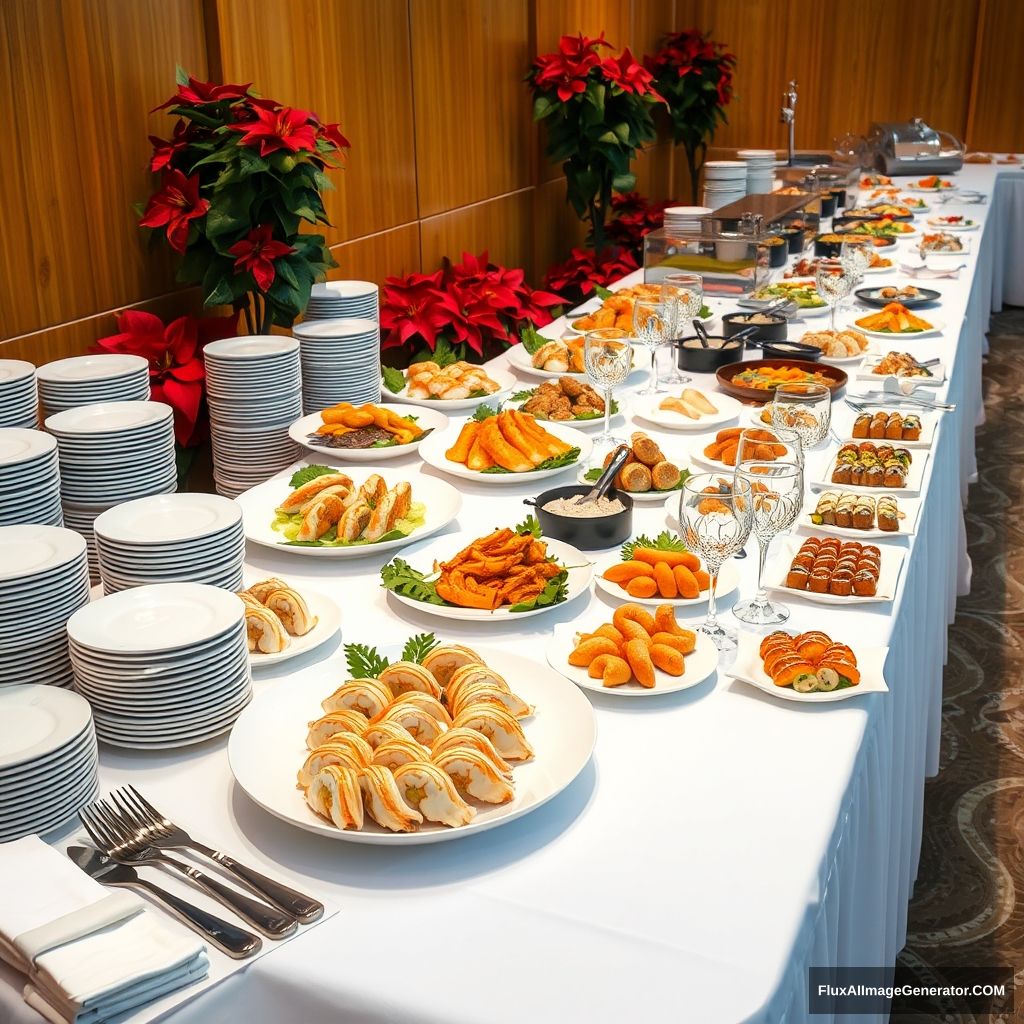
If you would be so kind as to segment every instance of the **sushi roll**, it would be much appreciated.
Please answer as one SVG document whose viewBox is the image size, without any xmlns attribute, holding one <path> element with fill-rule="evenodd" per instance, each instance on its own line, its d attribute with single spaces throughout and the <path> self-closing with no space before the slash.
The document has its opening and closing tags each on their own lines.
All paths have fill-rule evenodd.
<svg viewBox="0 0 1024 1024">
<path fill-rule="evenodd" d="M 876 505 L 875 499 L 869 496 L 861 496 L 856 501 L 852 516 L 852 525 L 857 529 L 867 530 L 871 528 L 874 522 Z"/>
<path fill-rule="evenodd" d="M 838 571 L 832 575 L 829 585 L 829 593 L 834 596 L 838 596 L 843 597 L 852 595 L 853 577 L 848 571 Z"/>
<path fill-rule="evenodd" d="M 922 428 L 920 416 L 909 414 L 903 418 L 901 439 L 904 441 L 915 441 L 919 440 L 921 436 Z"/>
<path fill-rule="evenodd" d="M 878 412 L 871 420 L 869 432 L 865 436 L 874 439 L 884 438 L 887 424 L 887 415 L 883 412 Z"/>
<path fill-rule="evenodd" d="M 811 518 L 816 525 L 836 525 L 836 510 L 842 499 L 838 492 L 826 491 L 821 494 Z"/>
<path fill-rule="evenodd" d="M 873 420 L 871 415 L 867 413 L 861 413 L 855 419 L 852 431 L 852 437 L 857 438 L 866 438 L 870 436 L 870 430 Z"/>
<path fill-rule="evenodd" d="M 877 525 L 880 530 L 887 532 L 894 532 L 898 530 L 899 524 L 899 515 L 897 501 L 890 496 L 886 495 L 879 498 L 877 505 Z"/>
<path fill-rule="evenodd" d="M 848 485 L 854 483 L 853 476 L 853 469 L 849 464 L 841 463 L 838 460 L 831 476 L 831 483 Z"/>
<path fill-rule="evenodd" d="M 891 488 L 903 488 L 906 484 L 906 473 L 904 468 L 897 464 L 891 464 L 883 470 L 881 467 L 876 467 L 881 477 L 881 483 L 873 485 L 876 486 L 883 486 Z"/>
<path fill-rule="evenodd" d="M 869 570 L 862 569 L 855 574 L 852 581 L 854 594 L 858 596 L 867 596 L 872 597 L 876 595 L 878 579 L 876 575 Z"/>
<path fill-rule="evenodd" d="M 827 593 L 831 575 L 830 569 L 818 568 L 809 577 L 807 589 L 813 593 Z"/>
<path fill-rule="evenodd" d="M 834 524 L 843 528 L 850 528 L 853 524 L 853 513 L 856 500 L 856 496 L 852 494 L 844 494 L 839 500 L 836 506 L 834 516 Z"/>
<path fill-rule="evenodd" d="M 904 439 L 903 428 L 903 416 L 898 412 L 892 412 L 888 418 L 885 431 L 885 439 L 899 441 Z"/>
<path fill-rule="evenodd" d="M 806 590 L 808 586 L 808 581 L 810 577 L 810 571 L 806 566 L 798 565 L 793 565 L 788 572 L 786 582 L 786 586 L 791 589 L 800 590 Z"/>
</svg>

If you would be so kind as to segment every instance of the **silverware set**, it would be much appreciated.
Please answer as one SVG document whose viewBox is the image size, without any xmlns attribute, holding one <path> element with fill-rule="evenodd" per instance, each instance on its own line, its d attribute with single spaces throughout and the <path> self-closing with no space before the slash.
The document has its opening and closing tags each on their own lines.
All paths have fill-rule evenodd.
<svg viewBox="0 0 1024 1024">
<path fill-rule="evenodd" d="M 181 876 L 234 913 L 261 934 L 271 939 L 283 939 L 295 932 L 299 923 L 312 923 L 324 913 L 323 904 L 256 871 L 228 855 L 203 844 L 158 811 L 133 787 L 127 786 L 79 811 L 79 818 L 98 850 L 70 847 L 67 854 L 84 870 L 103 884 L 139 888 L 157 899 L 171 914 L 201 934 L 230 957 L 240 959 L 254 955 L 263 947 L 259 935 L 212 915 L 141 878 L 136 868 L 155 865 Z M 231 887 L 214 875 L 164 851 L 188 851 L 212 862 L 240 888 Z"/>
</svg>

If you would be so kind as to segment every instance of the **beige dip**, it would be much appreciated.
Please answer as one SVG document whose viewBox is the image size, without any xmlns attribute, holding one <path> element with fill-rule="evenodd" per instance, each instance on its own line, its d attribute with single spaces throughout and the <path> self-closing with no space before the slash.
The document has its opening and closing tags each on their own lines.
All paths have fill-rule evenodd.
<svg viewBox="0 0 1024 1024">
<path fill-rule="evenodd" d="M 582 503 L 582 496 L 571 496 L 551 500 L 542 507 L 544 511 L 559 516 L 577 518 L 596 518 L 610 516 L 624 511 L 625 507 L 620 500 L 604 497 L 585 504 Z"/>
</svg>

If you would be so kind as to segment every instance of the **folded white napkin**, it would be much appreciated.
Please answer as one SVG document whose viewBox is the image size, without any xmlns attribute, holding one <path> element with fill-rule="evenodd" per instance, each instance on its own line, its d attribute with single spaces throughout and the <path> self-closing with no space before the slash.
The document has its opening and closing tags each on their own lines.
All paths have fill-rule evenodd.
<svg viewBox="0 0 1024 1024">
<path fill-rule="evenodd" d="M 98 1024 L 204 977 L 209 969 L 203 942 L 183 930 L 167 925 L 154 910 L 128 891 L 105 888 L 36 836 L 0 845 L 0 957 L 29 977 L 23 998 L 52 1021 Z"/>
<path fill-rule="evenodd" d="M 925 266 L 901 265 L 900 269 L 904 273 L 909 276 L 921 279 L 957 279 L 959 276 L 959 268 L 945 270 L 936 268 L 929 268 Z"/>
</svg>

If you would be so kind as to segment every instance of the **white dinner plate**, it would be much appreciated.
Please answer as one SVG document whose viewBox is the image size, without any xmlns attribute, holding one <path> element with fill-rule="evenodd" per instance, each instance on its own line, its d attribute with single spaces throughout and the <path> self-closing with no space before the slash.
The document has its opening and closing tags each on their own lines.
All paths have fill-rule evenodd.
<svg viewBox="0 0 1024 1024">
<path fill-rule="evenodd" d="M 243 602 L 235 595 L 215 587 L 189 583 L 168 583 L 145 586 L 101 598 L 81 609 L 68 620 L 68 636 L 78 645 L 95 650 L 131 654 L 169 651 L 194 645 L 226 632 L 243 617 Z"/>
<path fill-rule="evenodd" d="M 694 652 L 684 657 L 684 672 L 682 676 L 674 677 L 655 667 L 655 684 L 653 688 L 647 688 L 634 681 L 615 687 L 604 687 L 600 679 L 590 678 L 587 667 L 569 665 L 568 658 L 575 646 L 574 638 L 577 633 L 589 631 L 591 627 L 582 628 L 572 623 L 558 625 L 546 647 L 547 661 L 553 668 L 582 689 L 602 694 L 630 698 L 655 697 L 691 688 L 705 681 L 714 673 L 718 665 L 718 651 L 712 639 L 700 633 L 696 634 L 696 644 Z"/>
<path fill-rule="evenodd" d="M 702 392 L 709 401 L 718 408 L 718 413 L 702 415 L 699 420 L 692 420 L 680 413 L 659 408 L 660 404 L 669 397 L 680 397 L 676 395 L 669 396 L 656 395 L 638 399 L 634 407 L 634 412 L 637 417 L 665 429 L 688 432 L 705 431 L 718 428 L 737 419 L 741 414 L 744 408 L 743 404 L 731 396 L 718 392 Z M 687 386 L 682 386 L 679 391 L 685 390 Z"/>
<path fill-rule="evenodd" d="M 449 605 L 437 605 L 415 600 L 391 591 L 389 595 L 402 604 L 422 612 L 444 618 L 462 621 L 495 623 L 503 621 L 514 622 L 562 608 L 588 590 L 593 572 L 593 564 L 585 553 L 563 542 L 542 537 L 547 546 L 548 553 L 568 568 L 567 592 L 566 601 L 523 612 L 512 612 L 506 607 L 490 610 Z M 434 563 L 452 558 L 475 540 L 477 535 L 461 534 L 447 536 L 417 545 L 403 552 L 402 557 L 411 567 L 429 575 Z"/>
<path fill-rule="evenodd" d="M 476 648 L 487 665 L 506 679 L 511 689 L 536 708 L 534 714 L 523 721 L 525 734 L 536 753 L 531 761 L 514 763 L 513 778 L 516 793 L 512 801 L 499 805 L 475 804 L 477 814 L 469 824 L 455 828 L 426 822 L 413 833 L 394 833 L 383 829 L 368 818 L 360 831 L 341 830 L 316 814 L 307 806 L 302 791 L 296 788 L 296 775 L 309 752 L 304 745 L 309 722 L 323 715 L 320 704 L 349 673 L 342 658 L 329 660 L 275 685 L 242 713 L 232 731 L 227 750 L 233 777 L 250 798 L 270 814 L 305 830 L 339 841 L 399 847 L 461 839 L 507 823 L 542 806 L 572 783 L 590 760 L 596 737 L 596 726 L 590 703 L 574 685 L 539 661 L 498 649 Z M 379 646 L 380 653 L 396 661 L 400 656 L 401 644 Z"/>
<path fill-rule="evenodd" d="M 915 193 L 933 194 L 940 193 L 948 195 L 957 191 L 957 187 L 955 184 L 945 187 L 932 186 L 934 187 L 925 187 L 915 183 L 902 186 L 904 191 Z"/>
<path fill-rule="evenodd" d="M 645 605 L 653 607 L 669 604 L 675 607 L 690 607 L 707 604 L 709 591 L 702 591 L 697 598 L 666 598 L 656 595 L 649 598 L 639 598 L 630 596 L 624 587 L 603 578 L 603 573 L 613 566 L 619 564 L 622 560 L 618 551 L 601 556 L 596 562 L 593 569 L 595 584 L 598 589 L 618 602 Z M 738 567 L 734 559 L 730 559 L 722 567 L 719 576 L 716 598 L 720 599 L 725 595 L 732 592 L 739 584 L 739 574 Z M 673 514 L 672 520 L 679 522 Z"/>
<path fill-rule="evenodd" d="M 858 444 L 865 440 L 871 440 L 875 443 L 887 443 L 897 447 L 903 447 L 909 449 L 932 447 L 939 414 L 922 409 L 918 411 L 904 406 L 903 411 L 918 414 L 921 422 L 921 435 L 917 441 L 856 438 L 850 436 L 855 418 L 859 414 L 859 410 L 853 410 L 852 417 L 847 409 L 841 409 L 842 422 L 838 422 L 839 417 L 835 416 L 835 406 L 832 425 L 838 437 L 842 438 L 843 443 L 851 443 Z M 899 405 L 898 396 L 894 395 L 891 403 L 887 404 L 883 401 L 867 404 L 863 411 L 869 412 L 878 411 L 892 411 Z"/>
<path fill-rule="evenodd" d="M 149 363 L 145 358 L 131 354 L 107 353 L 71 357 L 58 360 L 39 367 L 36 375 L 39 382 L 75 382 L 110 381 L 120 378 L 142 374 L 148 377 Z"/>
<path fill-rule="evenodd" d="M 777 592 L 789 598 L 799 598 L 818 604 L 842 606 L 884 602 L 893 600 L 906 552 L 902 547 L 884 546 L 880 548 L 881 556 L 876 594 L 872 596 L 861 596 L 857 595 L 839 596 L 827 593 L 815 593 L 808 590 L 797 590 L 786 586 L 785 582 L 793 560 L 806 537 L 789 535 L 781 538 L 778 546 L 765 565 L 764 576 L 764 585 L 767 590 Z"/>
<path fill-rule="evenodd" d="M 372 462 L 400 457 L 417 451 L 425 438 L 421 437 L 407 444 L 359 449 L 334 448 L 312 443 L 309 439 L 323 423 L 321 413 L 317 412 L 299 419 L 287 431 L 294 442 L 317 454 L 348 462 Z M 415 417 L 417 426 L 424 431 L 443 432 L 449 423 L 448 417 L 437 410 L 414 406 L 391 405 L 388 410 L 402 417 Z"/>
<path fill-rule="evenodd" d="M 462 498 L 457 489 L 445 481 L 424 475 L 411 476 L 399 470 L 371 467 L 366 467 L 352 479 L 359 486 L 373 473 L 380 474 L 389 489 L 402 480 L 408 480 L 412 486 L 412 502 L 424 504 L 424 523 L 406 537 L 372 544 L 355 544 L 343 546 L 320 546 L 289 544 L 283 534 L 272 527 L 276 508 L 292 490 L 288 483 L 294 471 L 288 470 L 241 494 L 236 499 L 242 508 L 246 539 L 254 543 L 303 556 L 335 558 L 362 557 L 412 544 L 442 529 L 454 520 L 461 510 Z M 349 474 L 349 467 L 338 469 Z"/>
<path fill-rule="evenodd" d="M 534 416 L 539 424 L 545 428 L 552 423 L 563 424 L 577 430 L 589 432 L 596 432 L 603 429 L 605 421 L 604 413 L 584 419 L 552 420 Z M 611 424 L 621 426 L 629 411 L 627 403 L 622 399 L 613 399 L 617 410 L 611 415 Z M 530 400 L 527 398 L 519 401 L 510 400 L 505 407 L 523 411 L 523 406 Z M 528 388 L 519 390 L 531 390 Z"/>
<path fill-rule="evenodd" d="M 925 468 L 929 455 L 928 449 L 912 449 L 911 454 L 911 463 L 908 469 L 905 486 L 901 488 L 860 486 L 852 484 L 833 482 L 831 478 L 835 467 L 835 456 L 829 457 L 826 471 L 821 479 L 812 480 L 810 487 L 819 490 L 839 490 L 876 496 L 887 494 L 898 497 L 920 495 Z M 897 442 L 873 441 L 874 445 L 889 444 L 896 448 L 901 447 Z M 819 467 L 821 462 L 817 460 Z M 854 441 L 858 444 L 863 442 Z"/>
<path fill-rule="evenodd" d="M 72 743 L 87 726 L 92 716 L 89 704 L 79 694 L 55 687 L 35 685 L 9 687 L 0 690 L 0 719 L 4 723 L 0 733 L 0 768 L 7 770 L 43 758 Z"/>
<path fill-rule="evenodd" d="M 243 336 L 217 340 L 207 344 L 203 349 L 204 360 L 211 362 L 229 361 L 256 362 L 269 366 L 279 366 L 281 357 L 299 351 L 299 341 L 293 337 L 266 335 L 256 336 Z"/>
<path fill-rule="evenodd" d="M 134 436 L 136 431 L 146 428 L 154 429 L 156 424 L 169 424 L 173 417 L 172 408 L 164 403 L 145 401 L 101 403 L 79 407 L 47 417 L 45 424 L 47 430 L 59 437 L 64 435 L 127 434 Z"/>
<path fill-rule="evenodd" d="M 58 527 L 31 524 L 10 526 L 0 529 L 0 583 L 15 580 L 23 581 L 19 585 L 28 585 L 30 578 L 48 574 L 57 568 L 79 560 L 86 554 L 86 542 L 81 535 L 72 530 Z"/>
<path fill-rule="evenodd" d="M 848 643 L 854 653 L 862 679 L 858 685 L 826 692 L 799 693 L 790 687 L 777 687 L 765 672 L 759 650 L 762 634 L 740 630 L 736 659 L 726 673 L 730 677 L 747 683 L 774 697 L 798 703 L 825 703 L 845 700 L 867 693 L 883 693 L 889 691 L 882 671 L 889 648 Z M 837 642 L 845 642 L 842 637 L 832 637 Z"/>
<path fill-rule="evenodd" d="M 302 636 L 289 636 L 289 644 L 283 651 L 275 653 L 263 653 L 257 650 L 248 652 L 253 670 L 288 660 L 318 647 L 329 640 L 340 628 L 342 619 L 340 609 L 336 602 L 323 593 L 310 589 L 304 585 L 296 589 L 305 600 L 310 611 L 318 620 L 313 629 Z"/>
<path fill-rule="evenodd" d="M 573 463 L 558 468 L 512 473 L 475 472 L 462 464 L 449 461 L 444 453 L 454 445 L 462 428 L 462 424 L 454 424 L 445 431 L 436 431 L 425 439 L 420 446 L 420 457 L 428 464 L 451 476 L 487 485 L 505 486 L 537 481 L 563 472 L 579 464 L 585 463 L 593 448 L 593 440 L 577 429 L 557 423 L 548 422 L 539 424 L 546 431 L 565 443 L 580 450 L 580 454 Z"/>
<path fill-rule="evenodd" d="M 922 502 L 922 498 L 902 497 L 897 499 L 898 512 L 904 517 L 899 520 L 899 528 L 895 531 L 883 531 L 874 526 L 869 529 L 860 529 L 813 523 L 810 518 L 816 507 L 821 493 L 813 493 L 808 496 L 797 523 L 802 532 L 830 534 L 847 540 L 871 541 L 888 540 L 908 537 L 916 533 Z M 834 485 L 831 489 L 841 494 L 846 492 L 844 485 Z M 880 488 L 880 497 L 888 493 L 885 488 Z M 865 493 L 865 488 L 860 491 L 851 493 Z"/>
<path fill-rule="evenodd" d="M 586 376 L 585 372 L 562 372 L 550 371 L 540 368 L 534 367 L 532 363 L 532 357 L 522 344 L 515 344 L 508 350 L 509 363 L 517 370 L 530 376 L 552 379 L 564 376 L 585 380 Z"/>
<path fill-rule="evenodd" d="M 915 339 L 925 337 L 929 337 L 941 334 L 945 327 L 945 322 L 938 318 L 921 316 L 922 319 L 931 324 L 929 328 L 919 331 L 897 333 L 872 330 L 861 325 L 855 321 L 851 322 L 848 326 L 870 337 L 890 342 Z"/>
<path fill-rule="evenodd" d="M 44 431 L 26 428 L 0 428 L 0 466 L 5 468 L 17 466 L 23 471 L 26 463 L 30 463 L 36 460 L 45 461 L 45 457 L 56 450 L 56 439 Z M 5 479 L 10 477 L 12 473 L 4 473 Z"/>
<path fill-rule="evenodd" d="M 459 412 L 474 409 L 483 403 L 496 405 L 502 402 L 516 386 L 517 382 L 515 377 L 502 369 L 490 368 L 486 371 L 488 377 L 498 386 L 498 390 L 492 394 L 480 397 L 460 399 L 431 399 L 409 398 L 407 385 L 396 393 L 389 391 L 382 383 L 381 392 L 382 399 L 390 403 L 399 403 L 447 412 Z"/>
<path fill-rule="evenodd" d="M 958 236 L 962 249 L 955 251 L 945 251 L 927 250 L 924 255 L 924 259 L 941 258 L 943 257 L 948 258 L 961 257 L 971 252 L 971 237 Z M 919 249 L 915 245 L 914 252 L 919 254 Z"/>
<path fill-rule="evenodd" d="M 677 503 L 682 487 L 681 485 L 668 490 L 652 490 L 644 492 L 635 492 L 625 491 L 619 492 L 629 496 L 634 504 L 653 505 L 670 503 L 674 499 Z M 577 475 L 577 481 L 581 484 L 595 484 L 597 479 L 591 480 L 587 478 L 587 474 L 597 467 L 591 466 L 582 466 Z"/>
<path fill-rule="evenodd" d="M 970 218 L 965 218 L 966 223 L 945 223 L 942 215 L 932 216 L 927 218 L 927 223 L 930 227 L 940 231 L 974 231 L 980 229 L 980 223 Z"/>
<path fill-rule="evenodd" d="M 188 543 L 218 534 L 241 521 L 241 510 L 237 502 L 218 495 L 188 492 L 166 495 L 149 496 L 119 505 L 101 514 L 94 522 L 94 532 L 114 544 L 122 544 L 134 547 L 144 545 L 148 551 L 154 545 L 176 544 L 178 551 Z"/>
</svg>

